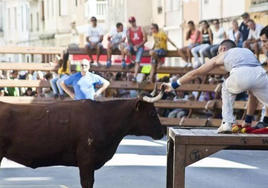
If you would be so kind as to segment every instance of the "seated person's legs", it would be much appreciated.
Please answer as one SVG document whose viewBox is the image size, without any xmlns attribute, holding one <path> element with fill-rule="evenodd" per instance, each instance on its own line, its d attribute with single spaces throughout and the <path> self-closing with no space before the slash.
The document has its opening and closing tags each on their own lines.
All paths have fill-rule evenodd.
<svg viewBox="0 0 268 188">
<path fill-rule="evenodd" d="M 212 56 L 210 52 L 210 50 L 212 46 L 212 45 L 209 46 L 203 49 L 204 55 L 210 59 L 212 58 Z"/>
<path fill-rule="evenodd" d="M 88 42 L 85 46 L 86 51 L 91 60 L 90 62 L 91 64 L 94 63 L 93 57 L 92 56 L 92 52 L 91 51 L 93 50 L 93 46 L 89 43 Z"/>
<path fill-rule="evenodd" d="M 99 61 L 100 54 L 103 48 L 103 47 L 102 43 L 98 43 L 96 46 L 96 50 L 97 60 L 97 66 L 100 66 L 101 65 Z"/>
<path fill-rule="evenodd" d="M 210 52 L 212 56 L 213 57 L 217 56 L 217 52 L 218 52 L 219 45 L 213 45 L 213 46 L 210 50 Z"/>
</svg>

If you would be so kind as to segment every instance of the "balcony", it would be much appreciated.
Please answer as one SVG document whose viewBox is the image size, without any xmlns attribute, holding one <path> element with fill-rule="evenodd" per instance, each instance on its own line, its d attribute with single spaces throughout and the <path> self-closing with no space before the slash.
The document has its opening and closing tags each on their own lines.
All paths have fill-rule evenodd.
<svg viewBox="0 0 268 188">
<path fill-rule="evenodd" d="M 103 1 L 91 0 L 92 1 L 87 1 L 85 7 L 85 17 L 89 18 L 93 16 L 94 16 L 99 20 L 104 20 L 105 18 L 105 14 L 106 16 L 108 2 L 107 1 Z"/>
<path fill-rule="evenodd" d="M 254 13 L 252 12 L 259 12 L 268 11 L 268 0 L 251 0 L 250 11 L 250 12 Z"/>
</svg>

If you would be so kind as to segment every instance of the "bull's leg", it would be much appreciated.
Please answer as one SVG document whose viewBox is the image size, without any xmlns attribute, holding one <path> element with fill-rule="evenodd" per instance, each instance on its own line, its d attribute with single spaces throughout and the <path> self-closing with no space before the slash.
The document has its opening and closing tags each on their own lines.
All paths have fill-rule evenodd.
<svg viewBox="0 0 268 188">
<path fill-rule="evenodd" d="M 83 161 L 82 164 L 79 164 L 80 180 L 80 181 L 82 188 L 93 188 L 94 180 L 94 170 L 93 165 L 85 164 Z"/>
</svg>

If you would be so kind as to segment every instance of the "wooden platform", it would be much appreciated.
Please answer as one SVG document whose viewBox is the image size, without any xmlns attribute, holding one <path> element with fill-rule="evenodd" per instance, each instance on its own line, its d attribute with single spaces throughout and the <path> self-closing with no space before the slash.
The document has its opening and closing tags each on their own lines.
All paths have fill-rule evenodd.
<svg viewBox="0 0 268 188">
<path fill-rule="evenodd" d="M 226 149 L 247 149 L 268 150 L 268 134 L 217 134 L 215 129 L 181 129 L 169 128 L 168 135 L 169 133 L 168 141 L 167 164 L 167 188 L 185 188 L 185 168 L 190 165 L 200 160 L 221 150 Z"/>
</svg>

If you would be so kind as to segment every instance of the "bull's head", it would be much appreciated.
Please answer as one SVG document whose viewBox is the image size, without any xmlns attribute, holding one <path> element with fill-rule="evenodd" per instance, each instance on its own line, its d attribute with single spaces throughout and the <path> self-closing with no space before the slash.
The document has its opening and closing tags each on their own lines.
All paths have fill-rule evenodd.
<svg viewBox="0 0 268 188">
<path fill-rule="evenodd" d="M 161 139 L 164 135 L 162 126 L 157 114 L 155 107 L 153 103 L 161 99 L 164 94 L 164 87 L 161 88 L 161 90 L 157 96 L 156 94 L 157 90 L 157 86 L 156 85 L 154 90 L 151 94 L 143 92 L 139 95 L 135 105 L 134 107 L 135 111 L 136 111 L 134 117 L 136 118 L 134 119 L 136 126 L 134 127 L 138 126 L 138 129 L 136 129 L 136 135 L 144 135 L 149 136 L 155 139 Z"/>
</svg>

